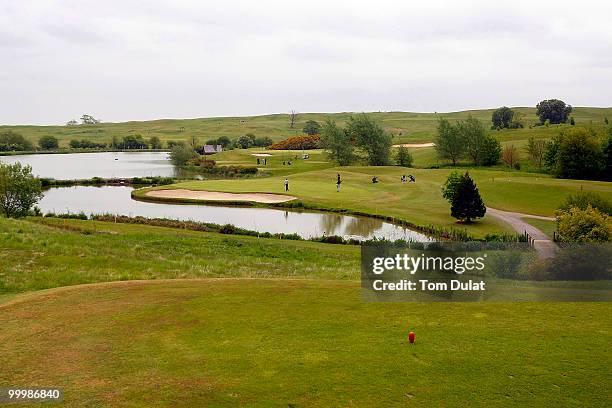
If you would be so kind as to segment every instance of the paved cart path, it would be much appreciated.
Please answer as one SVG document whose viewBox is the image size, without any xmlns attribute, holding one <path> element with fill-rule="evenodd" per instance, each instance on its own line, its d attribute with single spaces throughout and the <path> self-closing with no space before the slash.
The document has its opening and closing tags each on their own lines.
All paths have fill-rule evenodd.
<svg viewBox="0 0 612 408">
<path fill-rule="evenodd" d="M 554 257 L 558 249 L 558 245 L 540 230 L 523 220 L 522 218 L 531 218 L 551 221 L 555 221 L 555 218 L 514 212 L 510 212 L 487 207 L 487 214 L 504 221 L 511 225 L 514 230 L 519 233 L 523 233 L 526 231 L 534 240 L 534 247 L 538 253 L 539 257 L 543 259 Z"/>
</svg>

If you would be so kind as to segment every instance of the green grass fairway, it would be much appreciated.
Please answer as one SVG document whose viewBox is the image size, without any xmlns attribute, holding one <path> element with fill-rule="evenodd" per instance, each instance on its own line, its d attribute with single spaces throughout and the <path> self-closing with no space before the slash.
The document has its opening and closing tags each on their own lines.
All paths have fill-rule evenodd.
<svg viewBox="0 0 612 408">
<path fill-rule="evenodd" d="M 65 390 L 64 407 L 163 406 L 277 406 L 281 407 L 382 406 L 608 406 L 612 373 L 608 359 L 612 310 L 609 303 L 522 304 L 362 303 L 357 282 L 330 281 L 236 280 L 128 282 L 61 289 L 20 297 L 0 307 L 0 354 L 3 358 L 0 383 L 54 386 Z M 411 346 L 405 341 L 409 329 L 417 333 L 416 345 Z"/>
<path fill-rule="evenodd" d="M 450 228 L 465 228 L 474 236 L 481 237 L 490 232 L 511 231 L 508 227 L 489 216 L 469 226 L 457 225 L 450 215 L 449 205 L 441 196 L 440 187 L 451 170 L 445 169 L 433 170 L 390 167 L 341 167 L 289 175 L 290 185 L 289 194 L 296 196 L 307 205 L 323 209 L 356 211 L 375 215 L 390 216 L 423 226 L 434 224 Z M 555 210 L 565 199 L 567 195 L 582 189 L 597 192 L 612 201 L 612 184 L 604 182 L 561 180 L 537 174 L 483 170 L 469 170 L 479 188 L 486 205 L 503 210 L 532 214 L 552 216 Z M 162 186 L 157 189 L 178 188 L 232 192 L 259 192 L 284 193 L 283 176 L 245 180 L 215 180 L 179 183 L 171 186 Z M 400 183 L 400 174 L 414 174 L 417 183 Z M 343 181 L 341 193 L 336 192 L 335 181 L 337 172 L 341 174 Z M 372 184 L 370 178 L 376 174 L 381 183 Z M 136 193 L 142 195 L 146 190 Z"/>
<path fill-rule="evenodd" d="M 330 117 L 342 126 L 353 113 L 305 113 L 299 115 L 297 124 L 292 130 L 289 126 L 288 114 L 277 114 L 247 117 L 229 117 L 186 119 L 164 119 L 148 121 L 134 121 L 119 123 L 103 123 L 99 125 L 79 126 L 0 126 L 0 132 L 11 130 L 18 132 L 36 142 L 42 135 L 52 135 L 58 138 L 62 147 L 66 147 L 71 139 L 84 139 L 100 142 L 109 142 L 113 136 L 121 137 L 132 134 L 140 134 L 147 138 L 157 135 L 162 141 L 173 140 L 187 140 L 193 136 L 198 137 L 201 142 L 221 136 L 236 138 L 247 133 L 253 133 L 259 136 L 268 136 L 276 141 L 300 134 L 306 121 L 311 120 L 323 122 Z M 382 112 L 370 113 L 374 118 L 380 121 L 384 128 L 396 136 L 394 140 L 398 143 L 409 142 L 427 142 L 433 139 L 438 118 L 443 117 L 453 120 L 465 119 L 470 114 L 484 122 L 486 127 L 490 126 L 493 109 L 484 109 L 458 112 L 442 113 Z M 539 138 L 547 138 L 558 132 L 557 126 L 529 129 L 528 126 L 537 122 L 536 112 L 535 108 L 512 108 L 524 114 L 525 129 L 496 132 L 502 140 L 523 140 L 532 135 Z M 586 125 L 602 123 L 605 117 L 612 118 L 612 108 L 575 107 L 572 113 L 578 125 Z"/>
<path fill-rule="evenodd" d="M 328 169 L 336 165 L 327 159 L 327 154 L 320 150 L 297 151 L 279 150 L 265 150 L 258 148 L 252 148 L 250 149 L 241 149 L 227 150 L 217 154 L 210 156 L 219 166 L 228 166 L 232 165 L 249 166 L 255 166 L 259 168 L 260 174 L 271 175 L 285 175 L 308 171 Z M 260 161 L 258 166 L 257 161 L 258 157 L 254 154 L 265 154 L 270 156 L 259 157 Z M 303 159 L 303 152 L 309 155 L 308 159 Z M 263 161 L 264 157 L 266 161 L 265 167 Z M 287 164 L 291 161 L 291 165 Z"/>
</svg>

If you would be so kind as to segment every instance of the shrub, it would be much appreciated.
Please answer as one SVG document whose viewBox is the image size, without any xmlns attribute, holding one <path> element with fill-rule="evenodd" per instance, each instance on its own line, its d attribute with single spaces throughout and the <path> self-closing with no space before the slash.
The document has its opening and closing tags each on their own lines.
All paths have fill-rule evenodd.
<svg viewBox="0 0 612 408">
<path fill-rule="evenodd" d="M 85 139 L 79 140 L 74 139 L 69 142 L 69 146 L 74 149 L 102 149 L 106 148 L 107 145 L 104 143 L 98 143 L 90 141 Z"/>
<path fill-rule="evenodd" d="M 602 213 L 589 205 L 584 210 L 577 207 L 572 208 L 566 212 L 562 211 L 557 215 L 558 231 L 564 241 L 571 242 L 609 242 L 612 238 L 612 217 Z"/>
<path fill-rule="evenodd" d="M 254 142 L 254 146 L 261 147 L 266 147 L 271 145 L 274 143 L 272 139 L 270 137 L 264 136 L 266 137 L 260 137 L 256 138 Z"/>
<path fill-rule="evenodd" d="M 563 204 L 559 208 L 559 210 L 566 212 L 575 207 L 585 211 L 590 206 L 604 214 L 612 215 L 612 204 L 596 193 L 588 191 L 581 191 L 579 192 L 568 196 Z"/>
<path fill-rule="evenodd" d="M 0 163 L 0 211 L 7 217 L 22 217 L 28 215 L 33 207 L 43 196 L 41 182 L 32 175 L 32 168 L 29 166 L 22 166 L 22 163 L 17 162 L 13 164 L 6 164 Z"/>
<path fill-rule="evenodd" d="M 49 135 L 41 136 L 38 143 L 41 149 L 46 150 L 57 149 L 59 146 L 58 140 L 56 137 Z"/>
<path fill-rule="evenodd" d="M 305 135 L 301 136 L 295 136 L 273 144 L 267 147 L 268 149 L 275 150 L 304 150 L 317 149 L 321 148 L 321 140 L 320 136 L 316 135 Z"/>
<path fill-rule="evenodd" d="M 9 130 L 10 131 L 0 133 L 0 151 L 29 151 L 34 150 L 33 144 L 22 135 Z"/>
<path fill-rule="evenodd" d="M 226 224 L 222 226 L 221 226 L 219 230 L 219 233 L 224 234 L 233 234 L 236 232 L 236 228 L 234 225 L 230 224 Z"/>
</svg>

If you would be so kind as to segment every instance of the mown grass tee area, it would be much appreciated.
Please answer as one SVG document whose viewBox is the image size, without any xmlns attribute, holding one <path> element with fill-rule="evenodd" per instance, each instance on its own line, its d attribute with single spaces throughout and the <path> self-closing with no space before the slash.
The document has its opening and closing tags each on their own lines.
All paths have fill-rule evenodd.
<svg viewBox="0 0 612 408">
<path fill-rule="evenodd" d="M 0 220 L 0 353 L 2 357 L 1 384 L 57 386 L 65 390 L 64 406 L 440 406 L 474 405 L 491 406 L 607 406 L 612 378 L 608 357 L 612 323 L 612 309 L 608 303 L 525 303 L 503 304 L 469 303 L 362 303 L 359 293 L 359 247 L 223 235 L 153 227 L 85 221 L 31 218 L 24 220 Z M 418 334 L 415 346 L 405 342 L 410 329 Z"/>
</svg>

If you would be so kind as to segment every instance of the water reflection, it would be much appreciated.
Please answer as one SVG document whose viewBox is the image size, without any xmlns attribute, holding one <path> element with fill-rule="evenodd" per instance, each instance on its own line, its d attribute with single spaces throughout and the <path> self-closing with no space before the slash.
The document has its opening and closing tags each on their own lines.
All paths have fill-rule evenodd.
<svg viewBox="0 0 612 408">
<path fill-rule="evenodd" d="M 201 205 L 186 205 L 142 202 L 130 199 L 131 187 L 118 187 L 106 186 L 102 187 L 78 186 L 66 188 L 55 188 L 47 190 L 39 206 L 44 213 L 49 212 L 63 213 L 67 212 L 93 214 L 111 214 L 198 221 L 220 224 L 232 224 L 238 227 L 262 232 L 279 233 L 296 233 L 305 238 L 317 237 L 325 235 L 337 235 L 362 239 L 376 238 L 399 239 L 408 239 L 422 241 L 429 240 L 425 235 L 376 219 L 328 213 L 306 212 L 281 209 L 232 207 Z"/>
<path fill-rule="evenodd" d="M 168 152 L 102 152 L 98 153 L 45 154 L 9 156 L 0 156 L 0 162 L 9 163 L 21 162 L 22 164 L 32 166 L 33 174 L 43 178 L 68 179 L 87 179 L 95 177 L 110 178 L 123 178 L 156 176 L 171 177 L 175 176 L 175 167 L 168 161 Z"/>
</svg>

